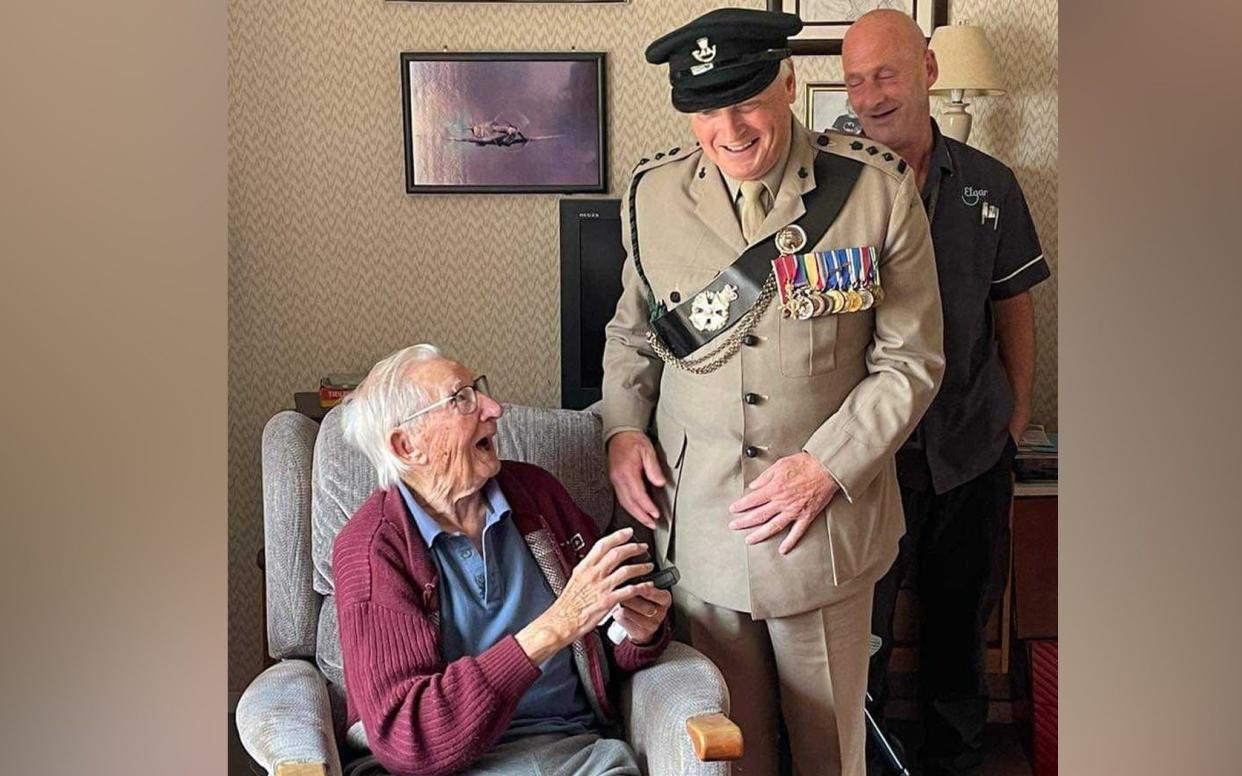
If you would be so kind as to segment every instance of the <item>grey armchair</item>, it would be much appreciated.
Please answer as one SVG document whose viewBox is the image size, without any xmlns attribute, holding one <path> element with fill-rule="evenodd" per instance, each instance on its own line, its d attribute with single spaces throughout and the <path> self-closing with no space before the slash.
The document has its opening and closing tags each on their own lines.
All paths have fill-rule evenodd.
<svg viewBox="0 0 1242 776">
<path fill-rule="evenodd" d="M 345 731 L 345 699 L 330 559 L 332 543 L 338 531 L 375 486 L 370 462 L 343 441 L 339 412 L 329 412 L 321 426 L 303 415 L 285 410 L 267 423 L 262 440 L 267 628 L 268 653 L 277 661 L 253 680 L 237 704 L 236 719 L 241 741 L 250 755 L 270 773 L 280 776 L 341 776 L 343 763 L 366 749 L 366 738 L 360 722 Z M 622 688 L 621 706 L 626 737 L 649 776 L 725 776 L 741 751 L 741 733 L 727 718 L 730 697 L 720 673 L 709 660 L 686 645 L 673 642 L 656 664 L 631 676 Z M 508 406 L 498 428 L 497 445 L 502 457 L 537 464 L 556 474 L 582 509 L 603 529 L 613 514 L 614 504 L 601 443 L 599 417 L 592 412 Z"/>
</svg>

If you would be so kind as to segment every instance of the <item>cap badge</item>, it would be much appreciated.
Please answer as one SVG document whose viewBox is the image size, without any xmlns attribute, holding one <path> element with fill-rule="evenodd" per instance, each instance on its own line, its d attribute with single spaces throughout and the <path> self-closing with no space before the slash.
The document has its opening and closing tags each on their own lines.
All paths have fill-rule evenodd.
<svg viewBox="0 0 1242 776">
<path fill-rule="evenodd" d="M 709 40 L 707 37 L 697 38 L 698 50 L 691 52 L 692 56 L 702 64 L 696 65 L 691 67 L 691 74 L 697 76 L 709 71 L 714 67 L 713 61 L 716 55 L 716 46 L 708 46 Z"/>
</svg>

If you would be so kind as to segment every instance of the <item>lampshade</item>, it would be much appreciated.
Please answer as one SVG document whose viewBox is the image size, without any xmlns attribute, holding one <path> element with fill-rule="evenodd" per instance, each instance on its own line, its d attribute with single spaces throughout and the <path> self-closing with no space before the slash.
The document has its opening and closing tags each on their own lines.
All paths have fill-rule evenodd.
<svg viewBox="0 0 1242 776">
<path fill-rule="evenodd" d="M 1004 92 L 1003 84 L 984 30 L 980 27 L 971 25 L 940 26 L 934 30 L 929 46 L 935 53 L 939 68 L 939 76 L 929 91 L 933 94 L 947 94 L 954 90 L 962 90 L 962 96 L 996 95 Z"/>
</svg>

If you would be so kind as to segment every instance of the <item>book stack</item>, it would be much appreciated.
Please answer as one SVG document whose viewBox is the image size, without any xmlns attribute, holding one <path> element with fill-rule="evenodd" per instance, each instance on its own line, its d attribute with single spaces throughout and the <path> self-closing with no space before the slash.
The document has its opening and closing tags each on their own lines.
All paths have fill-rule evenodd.
<svg viewBox="0 0 1242 776">
<path fill-rule="evenodd" d="M 327 409 L 335 406 L 341 402 L 345 396 L 357 388 L 364 376 L 351 374 L 330 374 L 320 380 L 319 395 L 319 403 L 322 408 Z"/>
<path fill-rule="evenodd" d="M 1016 479 L 1020 482 L 1056 482 L 1058 478 L 1058 437 L 1056 433 L 1048 434 L 1042 425 L 1029 425 L 1018 442 L 1018 452 L 1014 466 Z"/>
</svg>

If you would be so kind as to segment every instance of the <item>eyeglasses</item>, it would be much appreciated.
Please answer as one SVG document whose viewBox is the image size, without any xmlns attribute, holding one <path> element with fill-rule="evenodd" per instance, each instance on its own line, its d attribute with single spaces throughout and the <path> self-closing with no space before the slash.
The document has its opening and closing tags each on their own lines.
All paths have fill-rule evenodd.
<svg viewBox="0 0 1242 776">
<path fill-rule="evenodd" d="M 483 394 L 490 397 L 491 393 L 486 376 L 481 374 L 471 384 L 463 386 L 444 398 L 401 420 L 397 425 L 398 427 L 407 423 L 446 404 L 451 404 L 458 414 L 467 415 L 475 413 L 478 408 L 478 395 Z"/>
</svg>

